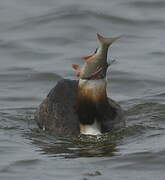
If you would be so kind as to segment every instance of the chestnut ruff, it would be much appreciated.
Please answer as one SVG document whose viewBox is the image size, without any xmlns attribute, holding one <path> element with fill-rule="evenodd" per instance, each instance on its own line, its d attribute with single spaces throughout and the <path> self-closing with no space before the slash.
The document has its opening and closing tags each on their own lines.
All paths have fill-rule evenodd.
<svg viewBox="0 0 165 180">
<path fill-rule="evenodd" d="M 102 121 L 104 121 L 104 115 L 105 117 L 107 110 L 108 112 L 109 105 L 106 90 L 107 83 L 105 79 L 92 80 L 88 80 L 80 79 L 79 82 L 78 89 L 77 104 L 76 108 L 80 123 L 80 131 L 83 135 L 85 131 L 86 132 L 88 132 L 84 134 L 89 134 L 94 135 L 99 134 L 101 133 L 102 125 Z M 110 115 L 114 116 L 117 114 L 116 113 L 114 109 L 112 109 L 112 114 Z M 98 124 L 97 125 L 97 126 L 94 125 Z M 92 130 L 87 130 L 90 129 Z"/>
</svg>

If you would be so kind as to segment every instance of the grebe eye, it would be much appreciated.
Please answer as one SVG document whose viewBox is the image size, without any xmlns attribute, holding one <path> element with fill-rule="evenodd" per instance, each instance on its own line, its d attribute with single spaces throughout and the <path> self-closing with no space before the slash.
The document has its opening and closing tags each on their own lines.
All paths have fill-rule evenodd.
<svg viewBox="0 0 165 180">
<path fill-rule="evenodd" d="M 97 47 L 94 53 L 97 53 L 98 48 Z"/>
</svg>

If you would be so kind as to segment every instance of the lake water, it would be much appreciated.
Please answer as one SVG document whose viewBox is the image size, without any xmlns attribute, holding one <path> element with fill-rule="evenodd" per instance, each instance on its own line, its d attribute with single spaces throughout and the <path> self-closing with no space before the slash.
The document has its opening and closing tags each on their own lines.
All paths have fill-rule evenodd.
<svg viewBox="0 0 165 180">
<path fill-rule="evenodd" d="M 145 180 L 164 180 L 165 174 L 165 63 L 165 1 L 161 0 L 117 0 L 113 1 L 105 0 L 85 0 L 81 1 L 71 0 L 6 0 L 0 2 L 0 179 L 3 180 L 56 180 Z M 96 41 L 96 34 L 97 32 L 110 37 L 124 35 L 110 49 L 108 56 L 109 59 L 116 59 L 116 63 L 111 66 L 108 72 L 108 93 L 110 97 L 118 102 L 123 107 L 126 117 L 126 127 L 121 137 L 115 140 L 104 143 L 79 143 L 67 138 L 60 138 L 41 132 L 35 131 L 36 125 L 33 119 L 33 115 L 37 107 L 60 78 L 74 78 L 74 73 L 71 67 L 71 63 L 83 64 L 82 56 L 90 55 L 98 45 Z"/>
</svg>

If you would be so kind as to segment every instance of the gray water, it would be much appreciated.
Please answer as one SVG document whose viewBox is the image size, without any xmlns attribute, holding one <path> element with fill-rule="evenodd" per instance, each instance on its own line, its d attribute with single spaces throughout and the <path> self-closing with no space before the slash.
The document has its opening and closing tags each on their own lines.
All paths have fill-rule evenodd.
<svg viewBox="0 0 165 180">
<path fill-rule="evenodd" d="M 165 0 L 117 0 L 113 1 L 103 0 L 85 0 L 81 1 L 67 0 L 4 0 L 0 2 L 0 180 L 34 180 L 38 179 L 45 180 L 119 180 L 164 180 L 165 174 L 165 69 Z M 98 32 L 109 37 L 120 35 L 124 36 L 111 47 L 108 56 L 109 59 L 116 59 L 116 63 L 111 66 L 108 72 L 108 92 L 109 96 L 118 102 L 124 108 L 126 119 L 126 127 L 119 138 L 100 143 L 79 143 L 69 138 L 61 138 L 38 131 L 33 116 L 37 106 L 41 103 L 43 99 L 60 78 L 74 78 L 74 73 L 71 67 L 71 63 L 83 64 L 82 56 L 90 55 L 98 45 L 96 41 L 96 33 Z"/>
</svg>

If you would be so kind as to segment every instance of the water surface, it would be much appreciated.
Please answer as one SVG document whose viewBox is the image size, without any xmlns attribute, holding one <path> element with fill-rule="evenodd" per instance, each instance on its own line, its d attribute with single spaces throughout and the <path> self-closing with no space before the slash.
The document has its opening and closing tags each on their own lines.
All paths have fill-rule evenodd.
<svg viewBox="0 0 165 180">
<path fill-rule="evenodd" d="M 165 82 L 165 50 L 164 46 L 165 42 L 165 15 L 164 11 L 165 5 L 165 1 L 157 0 L 118 0 L 114 1 L 102 0 L 85 1 L 63 0 L 58 1 L 50 0 L 6 0 L 0 2 L 0 123 L 0 179 L 7 180 L 38 179 L 45 180 L 79 180 L 86 179 L 107 180 L 112 179 L 121 180 L 125 179 L 130 180 L 134 179 L 141 180 L 164 180 L 165 154 Z M 33 115 L 37 107 L 55 84 L 61 77 L 70 78 L 74 78 L 74 73 L 71 67 L 71 63 L 83 64 L 82 56 L 90 55 L 98 45 L 95 35 L 98 32 L 106 36 L 112 36 L 123 35 L 123 37 L 111 47 L 108 56 L 109 59 L 116 59 L 116 63 L 108 70 L 108 92 L 109 96 L 121 104 L 126 114 L 126 128 L 120 132 L 116 138 L 100 143 L 81 143 L 70 138 L 58 137 L 36 130 L 37 127 L 33 119 Z"/>
</svg>

